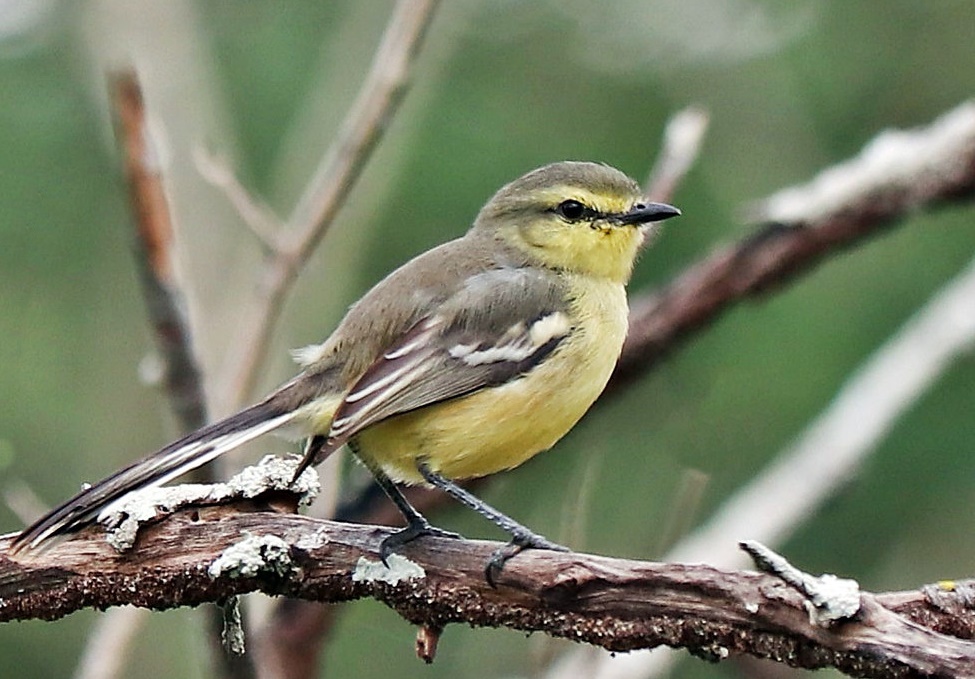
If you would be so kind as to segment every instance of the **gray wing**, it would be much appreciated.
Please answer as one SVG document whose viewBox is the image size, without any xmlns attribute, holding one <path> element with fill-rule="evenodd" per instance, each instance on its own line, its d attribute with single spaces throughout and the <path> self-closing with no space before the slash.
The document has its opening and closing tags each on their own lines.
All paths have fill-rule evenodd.
<svg viewBox="0 0 975 679">
<path fill-rule="evenodd" d="M 421 319 L 370 366 L 350 389 L 335 414 L 328 437 L 328 447 L 334 449 L 368 426 L 387 418 L 513 380 L 529 371 L 553 351 L 574 330 L 558 277 L 553 272 L 507 268 L 489 271 L 470 278 L 460 290 L 442 304 L 435 313 Z"/>
</svg>

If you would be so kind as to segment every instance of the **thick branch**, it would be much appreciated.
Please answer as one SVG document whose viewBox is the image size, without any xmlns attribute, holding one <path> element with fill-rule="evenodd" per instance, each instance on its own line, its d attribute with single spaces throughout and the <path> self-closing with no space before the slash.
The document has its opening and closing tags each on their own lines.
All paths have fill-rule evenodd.
<svg viewBox="0 0 975 679">
<path fill-rule="evenodd" d="M 386 603 L 411 622 L 438 629 L 451 622 L 543 632 L 619 651 L 669 644 L 715 660 L 742 653 L 807 667 L 834 666 L 857 676 L 881 677 L 944 675 L 975 676 L 975 643 L 936 631 L 943 628 L 970 637 L 975 624 L 969 585 L 958 584 L 930 593 L 863 594 L 858 618 L 826 628 L 811 623 L 803 596 L 771 575 L 721 570 L 701 565 L 660 564 L 576 554 L 528 551 L 508 563 L 495 590 L 484 581 L 483 568 L 496 543 L 427 539 L 410 544 L 388 569 L 378 563 L 377 548 L 390 529 L 333 523 L 285 513 L 245 512 L 227 505 L 183 510 L 143 532 L 135 549 L 120 557 L 95 530 L 17 562 L 0 556 L 0 620 L 61 617 L 81 608 L 131 604 L 158 609 L 195 605 L 250 591 L 333 602 L 371 596 Z M 224 553 L 246 536 L 261 545 L 267 568 L 243 573 Z M 222 553 L 228 566 L 218 572 L 212 565 Z"/>
</svg>

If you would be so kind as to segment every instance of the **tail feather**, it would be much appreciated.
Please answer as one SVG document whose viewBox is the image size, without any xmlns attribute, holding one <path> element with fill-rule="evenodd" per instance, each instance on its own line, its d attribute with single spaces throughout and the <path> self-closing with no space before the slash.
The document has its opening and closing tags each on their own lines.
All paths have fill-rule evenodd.
<svg viewBox="0 0 975 679">
<path fill-rule="evenodd" d="M 114 504 L 133 491 L 162 484 L 287 423 L 295 417 L 294 409 L 283 409 L 269 400 L 191 433 L 85 489 L 56 508 L 27 528 L 13 541 L 10 552 L 16 553 L 26 548 L 34 548 L 58 537 L 75 532 L 108 514 Z"/>
</svg>

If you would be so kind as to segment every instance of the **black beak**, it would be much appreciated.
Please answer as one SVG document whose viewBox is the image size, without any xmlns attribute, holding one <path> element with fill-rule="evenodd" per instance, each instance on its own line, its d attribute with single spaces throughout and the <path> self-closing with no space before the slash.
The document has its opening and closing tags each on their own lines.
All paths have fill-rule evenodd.
<svg viewBox="0 0 975 679">
<path fill-rule="evenodd" d="M 677 208 L 667 204 L 659 203 L 638 203 L 625 213 L 616 216 L 616 221 L 621 224 L 630 225 L 641 224 L 660 221 L 668 219 L 672 217 L 681 215 L 681 211 Z"/>
</svg>

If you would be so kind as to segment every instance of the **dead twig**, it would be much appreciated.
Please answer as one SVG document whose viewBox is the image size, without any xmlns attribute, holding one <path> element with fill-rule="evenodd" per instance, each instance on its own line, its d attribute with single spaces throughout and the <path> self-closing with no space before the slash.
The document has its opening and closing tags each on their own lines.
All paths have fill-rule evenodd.
<svg viewBox="0 0 975 679">
<path fill-rule="evenodd" d="M 661 147 L 654 165 L 645 184 L 646 195 L 649 200 L 660 202 L 670 201 L 698 157 L 709 122 L 708 114 L 700 108 L 690 107 L 682 110 L 670 118 L 664 131 Z"/>
</svg>

